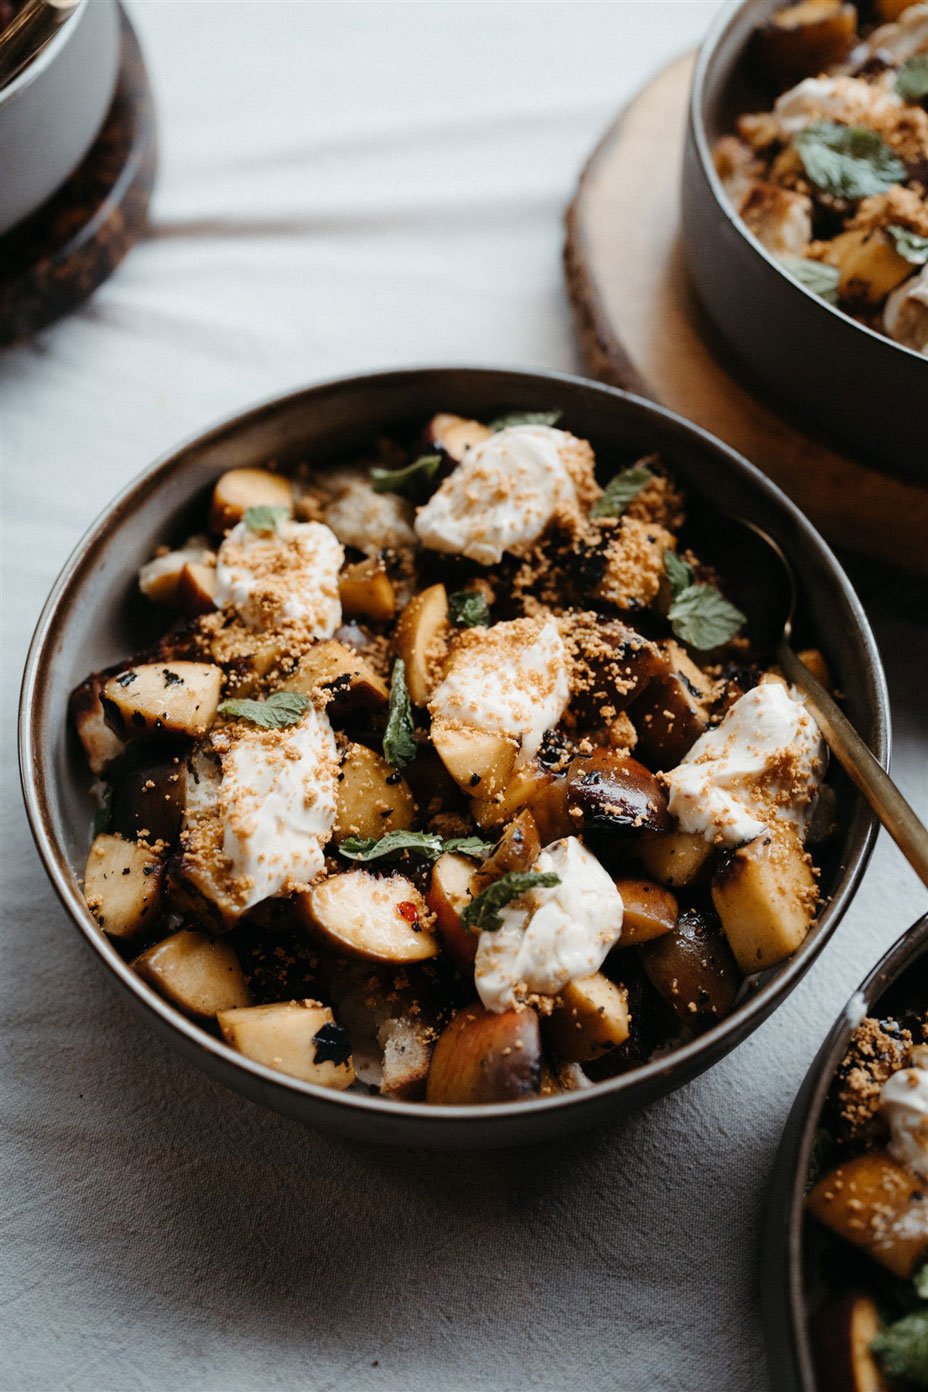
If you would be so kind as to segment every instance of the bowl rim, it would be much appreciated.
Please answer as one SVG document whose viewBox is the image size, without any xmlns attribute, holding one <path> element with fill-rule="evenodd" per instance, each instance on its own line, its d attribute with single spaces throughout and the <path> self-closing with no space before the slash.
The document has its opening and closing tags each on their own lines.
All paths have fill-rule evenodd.
<svg viewBox="0 0 928 1392">
<path fill-rule="evenodd" d="M 89 8 L 89 0 L 78 0 L 77 5 L 61 24 L 57 31 L 38 51 L 34 56 L 10 83 L 0 89 L 0 108 L 6 105 L 41 76 L 44 71 L 53 64 L 57 56 L 67 43 L 77 27 L 77 22 Z"/>
<path fill-rule="evenodd" d="M 788 1116 L 774 1164 L 772 1187 L 782 1184 L 769 1210 L 763 1244 L 780 1278 L 769 1283 L 765 1304 L 787 1313 L 783 1326 L 788 1330 L 796 1375 L 795 1392 L 817 1392 L 808 1322 L 804 1265 L 805 1243 L 805 1185 L 811 1149 L 824 1102 L 858 1019 L 861 1004 L 868 1014 L 885 993 L 916 960 L 928 952 L 928 912 L 914 921 L 886 951 L 840 1011 L 810 1065 Z"/>
<path fill-rule="evenodd" d="M 605 399 L 632 404 L 664 426 L 694 437 L 712 452 L 720 454 L 793 524 L 806 546 L 817 552 L 842 590 L 868 657 L 875 709 L 874 754 L 887 769 L 892 735 L 886 678 L 872 632 L 854 588 L 828 546 L 797 506 L 761 471 L 724 442 L 670 410 L 633 393 L 567 373 L 500 366 L 442 364 L 348 374 L 288 390 L 230 414 L 169 449 L 127 482 L 94 519 L 66 560 L 39 615 L 27 656 L 20 692 L 18 734 L 20 780 L 29 826 L 42 863 L 59 899 L 84 939 L 136 1003 L 192 1046 L 222 1065 L 245 1071 L 259 1084 L 303 1097 L 335 1113 L 346 1109 L 418 1120 L 425 1117 L 464 1128 L 477 1117 L 489 1122 L 514 1115 L 582 1108 L 586 1099 L 620 1094 L 673 1069 L 691 1077 L 685 1068 L 718 1045 L 720 1058 L 769 1014 L 808 970 L 833 933 L 853 897 L 871 855 L 878 828 L 874 814 L 858 808 L 861 824 L 858 843 L 851 849 L 840 880 L 809 937 L 790 961 L 721 1022 L 669 1054 L 589 1088 L 519 1101 L 470 1106 L 426 1104 L 323 1088 L 275 1071 L 248 1058 L 210 1034 L 163 999 L 121 958 L 88 911 L 75 873 L 54 836 L 46 766 L 50 749 L 43 739 L 43 696 L 40 674 L 46 667 L 60 627 L 67 626 L 70 592 L 97 544 L 120 529 L 136 506 L 188 467 L 187 456 L 271 413 L 307 398 L 425 377 L 439 380 L 450 373 L 478 378 L 491 374 L 509 382 L 579 389 Z"/>
<path fill-rule="evenodd" d="M 727 221 L 766 265 L 810 303 L 810 311 L 825 314 L 842 324 L 847 324 L 877 345 L 884 345 L 928 366 L 928 360 L 919 352 L 863 324 L 844 311 L 815 294 L 789 273 L 750 230 L 728 199 L 715 168 L 711 148 L 703 118 L 705 89 L 721 44 L 742 13 L 767 4 L 769 0 L 727 0 L 715 16 L 697 54 L 688 103 L 688 119 L 693 145 L 697 153 L 701 170 L 716 203 Z M 738 59 L 743 61 L 743 47 Z"/>
</svg>

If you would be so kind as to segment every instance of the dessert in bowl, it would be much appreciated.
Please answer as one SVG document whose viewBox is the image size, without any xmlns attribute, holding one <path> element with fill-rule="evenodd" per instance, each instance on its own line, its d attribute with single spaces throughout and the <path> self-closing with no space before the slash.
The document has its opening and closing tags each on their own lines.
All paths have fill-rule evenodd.
<svg viewBox="0 0 928 1392">
<path fill-rule="evenodd" d="M 222 1060 L 223 1074 L 261 1080 L 261 1096 L 304 1115 L 389 1116 L 395 1136 L 412 1116 L 431 1140 L 449 1117 L 489 1118 L 466 1134 L 490 1142 L 557 1129 L 528 1119 L 613 1099 L 643 1099 L 702 1067 L 807 964 L 842 904 L 871 827 L 837 778 L 832 793 L 821 739 L 801 701 L 769 667 L 738 607 L 745 579 L 720 566 L 695 463 L 719 448 L 653 407 L 567 379 L 456 371 L 390 375 L 308 391 L 256 411 L 193 446 L 137 486 L 132 651 L 113 632 L 71 697 L 71 716 L 102 807 L 88 856 L 89 818 L 68 827 L 68 904 L 85 858 L 82 921 L 126 984 L 202 1056 Z M 30 750 L 53 716 L 27 673 L 24 736 L 28 798 Z M 739 460 L 751 482 L 725 499 L 750 515 L 753 489 L 769 489 Z M 110 552 L 126 605 L 127 557 Z M 842 682 L 840 642 L 828 652 Z"/>
</svg>

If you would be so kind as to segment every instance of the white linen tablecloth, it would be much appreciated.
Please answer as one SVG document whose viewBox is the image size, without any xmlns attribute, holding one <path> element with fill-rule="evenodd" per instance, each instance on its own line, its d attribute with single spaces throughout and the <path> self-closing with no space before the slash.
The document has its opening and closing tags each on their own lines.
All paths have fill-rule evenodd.
<svg viewBox="0 0 928 1392">
<path fill-rule="evenodd" d="M 885 836 L 839 936 L 778 1014 L 710 1074 L 625 1125 L 531 1152 L 472 1157 L 368 1151 L 310 1133 L 221 1089 L 156 1042 L 112 990 L 54 900 L 29 839 L 16 782 L 14 732 L 18 682 L 31 630 L 52 580 L 79 535 L 122 483 L 176 441 L 242 405 L 296 384 L 369 367 L 446 361 L 577 367 L 559 268 L 563 209 L 585 156 L 621 102 L 651 70 L 700 38 L 713 7 L 700 3 L 311 4 L 218 0 L 136 0 L 130 6 L 154 76 L 163 145 L 152 235 L 81 312 L 3 357 L 3 967 L 5 1134 L 2 1385 L 4 1392 L 273 1389 L 421 1392 L 602 1386 L 625 1392 L 751 1392 L 768 1387 L 758 1309 L 760 1220 L 766 1181 L 789 1104 L 828 1024 L 872 963 L 924 906 L 924 895 Z M 895 771 L 910 797 L 925 805 L 924 639 L 889 583 L 868 599 L 890 677 L 895 719 Z"/>
</svg>

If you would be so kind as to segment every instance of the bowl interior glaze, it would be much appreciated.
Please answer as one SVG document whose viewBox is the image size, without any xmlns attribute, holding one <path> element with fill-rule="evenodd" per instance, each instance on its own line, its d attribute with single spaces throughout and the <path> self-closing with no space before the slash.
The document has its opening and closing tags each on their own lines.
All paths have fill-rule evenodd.
<svg viewBox="0 0 928 1392">
<path fill-rule="evenodd" d="M 521 1103 L 474 1108 L 440 1108 L 327 1091 L 284 1077 L 247 1060 L 178 1014 L 130 970 L 100 932 L 84 904 L 78 884 L 90 838 L 92 808 L 82 754 L 67 722 L 67 694 L 84 675 L 142 646 L 154 622 L 136 588 L 137 569 L 163 540 L 180 539 L 200 523 L 211 485 L 223 470 L 236 466 L 350 458 L 378 434 L 420 426 L 439 409 L 488 419 L 510 409 L 561 409 L 566 427 L 592 440 L 604 475 L 657 448 L 695 500 L 758 521 L 778 540 L 796 567 L 806 636 L 823 648 L 847 703 L 848 713 L 885 765 L 889 746 L 888 704 L 881 664 L 865 617 L 844 573 L 810 524 L 774 485 L 734 452 L 669 412 L 617 390 L 561 375 L 474 368 L 400 370 L 338 381 L 291 393 L 241 414 L 187 443 L 129 484 L 87 533 L 66 565 L 39 621 L 24 676 L 20 717 L 20 758 L 25 801 L 36 842 L 54 886 L 82 934 L 155 1028 L 190 1059 L 230 1086 L 291 1116 L 362 1139 L 443 1146 L 490 1146 L 529 1141 L 599 1122 L 615 1112 L 634 1110 L 704 1070 L 758 1026 L 806 971 L 843 914 L 872 849 L 875 821 L 860 800 L 838 786 L 844 812 L 838 843 L 822 884 L 828 902 L 802 949 L 745 999 L 732 1015 L 670 1056 L 582 1092 Z"/>
</svg>

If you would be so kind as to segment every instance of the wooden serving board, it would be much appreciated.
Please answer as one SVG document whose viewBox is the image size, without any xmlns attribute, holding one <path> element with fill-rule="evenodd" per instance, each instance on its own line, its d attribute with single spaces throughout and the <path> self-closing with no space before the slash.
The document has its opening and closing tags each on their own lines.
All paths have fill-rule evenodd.
<svg viewBox="0 0 928 1392">
<path fill-rule="evenodd" d="M 689 290 L 679 240 L 679 191 L 688 94 L 694 59 L 688 55 L 672 63 L 641 89 L 590 157 L 567 215 L 565 262 L 568 289 L 586 370 L 594 377 L 653 398 L 712 432 L 754 462 L 789 494 L 831 542 L 928 577 L 928 489 L 880 473 L 809 438 L 758 401 L 727 366 Z"/>
</svg>

